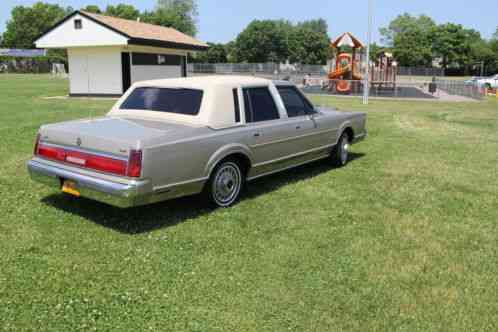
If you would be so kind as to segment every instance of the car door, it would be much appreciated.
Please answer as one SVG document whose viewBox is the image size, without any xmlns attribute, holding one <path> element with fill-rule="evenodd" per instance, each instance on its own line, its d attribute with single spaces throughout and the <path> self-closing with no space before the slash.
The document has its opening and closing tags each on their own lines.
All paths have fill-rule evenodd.
<svg viewBox="0 0 498 332">
<path fill-rule="evenodd" d="M 320 145 L 320 142 L 317 142 L 318 127 L 317 122 L 313 120 L 314 109 L 310 102 L 309 102 L 295 86 L 289 85 L 280 85 L 276 87 L 284 107 L 287 117 L 286 121 L 290 130 L 290 136 L 288 142 L 295 154 L 312 153 L 313 149 Z"/>
<path fill-rule="evenodd" d="M 281 162 L 297 151 L 293 146 L 288 144 L 288 140 L 290 136 L 294 135 L 295 127 L 291 129 L 290 125 L 285 121 L 283 111 L 279 108 L 271 91 L 269 86 L 260 86 L 258 87 L 247 87 L 242 89 L 243 107 L 243 111 L 245 119 L 246 144 L 250 147 L 253 155 L 253 162 L 252 175 L 256 175 L 270 172 L 276 169 L 282 168 Z"/>
</svg>

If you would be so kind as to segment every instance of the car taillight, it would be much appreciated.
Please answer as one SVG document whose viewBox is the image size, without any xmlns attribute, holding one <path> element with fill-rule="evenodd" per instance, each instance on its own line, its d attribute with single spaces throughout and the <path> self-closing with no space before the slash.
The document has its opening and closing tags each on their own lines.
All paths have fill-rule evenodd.
<svg viewBox="0 0 498 332">
<path fill-rule="evenodd" d="M 127 172 L 129 168 L 126 160 L 119 159 L 100 155 L 71 150 L 40 143 L 38 143 L 37 152 L 37 156 L 51 160 L 58 161 L 86 168 L 108 173 L 124 176 L 128 176 Z"/>
<path fill-rule="evenodd" d="M 34 155 L 36 156 L 38 153 L 38 149 L 41 135 L 38 133 L 36 137 L 34 148 Z"/>
<path fill-rule="evenodd" d="M 131 150 L 130 153 L 128 163 L 127 176 L 130 177 L 137 177 L 137 178 L 141 176 L 142 164 L 142 151 L 140 150 Z"/>
</svg>

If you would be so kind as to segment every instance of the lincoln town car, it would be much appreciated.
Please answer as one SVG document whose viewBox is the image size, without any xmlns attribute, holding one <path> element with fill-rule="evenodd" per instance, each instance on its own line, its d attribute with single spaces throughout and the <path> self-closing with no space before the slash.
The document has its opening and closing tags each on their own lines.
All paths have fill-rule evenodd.
<svg viewBox="0 0 498 332">
<path fill-rule="evenodd" d="M 46 125 L 40 128 L 35 145 L 33 158 L 28 162 L 28 169 L 33 180 L 43 183 L 70 195 L 87 198 L 123 208 L 145 205 L 183 196 L 203 193 L 208 201 L 219 207 L 229 207 L 237 201 L 245 184 L 255 179 L 320 159 L 327 159 L 338 167 L 347 165 L 351 145 L 366 138 L 366 114 L 358 112 L 343 112 L 332 109 L 315 107 L 292 83 L 251 77 L 212 76 L 136 82 L 116 103 L 106 116 Z"/>
</svg>

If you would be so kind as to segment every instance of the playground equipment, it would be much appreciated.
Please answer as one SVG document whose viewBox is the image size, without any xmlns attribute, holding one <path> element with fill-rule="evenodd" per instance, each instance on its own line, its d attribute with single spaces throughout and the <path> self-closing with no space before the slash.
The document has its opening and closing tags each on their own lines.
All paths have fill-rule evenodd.
<svg viewBox="0 0 498 332">
<path fill-rule="evenodd" d="M 397 69 L 397 63 L 394 59 L 392 54 L 385 52 L 381 52 L 377 61 L 371 66 L 370 71 L 370 84 L 375 88 L 389 88 L 396 89 Z"/>
<path fill-rule="evenodd" d="M 337 55 L 335 61 L 335 67 L 331 69 L 328 75 L 329 82 L 328 87 L 329 91 L 345 94 L 349 94 L 353 92 L 360 92 L 363 88 L 363 77 L 362 72 L 365 72 L 367 60 L 363 52 L 365 48 L 362 42 L 350 33 L 346 32 L 332 42 L 331 47 L 337 51 Z M 377 89 L 386 88 L 396 89 L 397 69 L 397 63 L 394 59 L 392 54 L 383 51 L 379 56 L 378 60 L 372 63 L 368 62 L 370 68 L 369 83 L 372 87 Z M 345 52 L 345 49 L 351 50 L 351 53 Z"/>
<path fill-rule="evenodd" d="M 331 47 L 337 50 L 337 54 L 335 64 L 335 69 L 331 70 L 328 76 L 330 82 L 329 87 L 331 90 L 335 90 L 340 93 L 350 93 L 352 89 L 352 81 L 360 81 L 364 78 L 360 73 L 362 58 L 361 50 L 364 49 L 364 45 L 355 37 L 351 33 L 347 32 L 340 36 L 334 41 L 332 42 Z M 344 52 L 343 51 L 346 47 L 352 49 L 352 54 Z"/>
</svg>

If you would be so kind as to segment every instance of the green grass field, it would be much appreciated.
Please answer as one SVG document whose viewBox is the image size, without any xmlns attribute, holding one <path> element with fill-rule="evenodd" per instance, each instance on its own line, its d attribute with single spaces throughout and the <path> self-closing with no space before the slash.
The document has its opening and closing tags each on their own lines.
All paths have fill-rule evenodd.
<svg viewBox="0 0 498 332">
<path fill-rule="evenodd" d="M 209 210 L 196 196 L 131 210 L 119 210 L 96 202 L 68 197 L 30 181 L 24 165 L 31 156 L 34 137 L 41 124 L 102 114 L 113 104 L 108 100 L 46 100 L 41 97 L 67 94 L 67 82 L 46 76 L 0 75 L 0 330 L 67 331 L 81 330 L 178 331 L 339 331 L 343 330 L 456 331 L 497 331 L 498 327 L 498 100 L 468 103 L 373 101 L 367 109 L 356 99 L 321 97 L 316 103 L 334 105 L 340 109 L 369 111 L 369 138 L 354 148 L 354 159 L 345 169 L 334 169 L 322 161 L 252 183 L 239 204 L 231 209 Z"/>
</svg>

